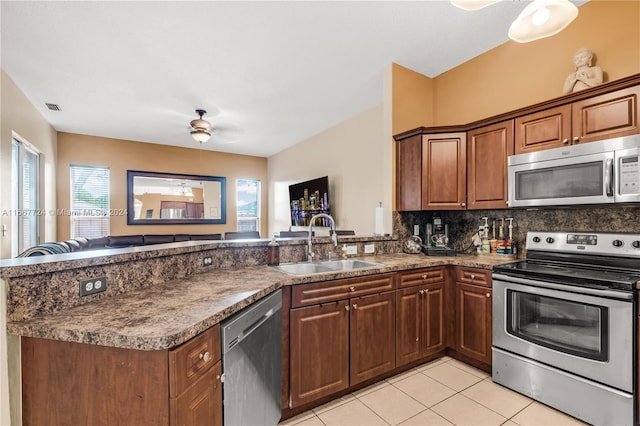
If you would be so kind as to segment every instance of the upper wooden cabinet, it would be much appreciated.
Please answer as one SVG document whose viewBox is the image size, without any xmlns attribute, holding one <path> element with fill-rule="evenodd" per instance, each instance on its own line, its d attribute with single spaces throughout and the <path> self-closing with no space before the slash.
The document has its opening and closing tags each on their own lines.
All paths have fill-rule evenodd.
<svg viewBox="0 0 640 426">
<path fill-rule="evenodd" d="M 572 144 L 591 142 L 604 139 L 639 133 L 640 112 L 638 108 L 638 99 L 640 95 L 640 86 L 635 86 L 581 100 L 568 104 L 521 116 L 515 119 L 515 153 L 517 154 L 559 147 Z"/>
<path fill-rule="evenodd" d="M 436 210 L 458 210 L 466 208 L 466 133 L 462 132 L 422 135 L 417 135 L 397 142 L 396 147 L 396 208 L 400 211 Z"/>
<path fill-rule="evenodd" d="M 507 201 L 508 197 L 507 186 L 507 157 L 514 154 L 514 120 L 507 121 L 483 127 L 469 131 L 467 135 L 467 153 L 468 157 L 467 168 L 468 172 L 467 181 L 467 191 L 468 209 L 495 209 L 508 208 Z"/>
</svg>

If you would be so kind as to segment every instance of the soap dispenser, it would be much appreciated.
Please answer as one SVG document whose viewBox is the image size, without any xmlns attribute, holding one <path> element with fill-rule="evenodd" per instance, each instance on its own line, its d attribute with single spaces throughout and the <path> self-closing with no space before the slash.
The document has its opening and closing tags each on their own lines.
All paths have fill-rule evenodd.
<svg viewBox="0 0 640 426">
<path fill-rule="evenodd" d="M 280 264 L 279 246 L 276 240 L 275 233 L 272 237 L 271 241 L 268 246 L 267 251 L 267 266 L 276 266 Z"/>
<path fill-rule="evenodd" d="M 481 252 L 484 254 L 489 254 L 490 252 L 489 231 L 488 217 L 481 217 L 484 221 L 482 237 L 482 247 Z"/>
</svg>

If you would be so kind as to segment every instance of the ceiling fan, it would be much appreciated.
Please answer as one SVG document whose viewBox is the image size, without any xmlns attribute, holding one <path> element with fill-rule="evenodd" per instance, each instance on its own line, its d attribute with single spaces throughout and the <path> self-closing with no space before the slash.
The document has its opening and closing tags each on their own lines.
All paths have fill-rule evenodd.
<svg viewBox="0 0 640 426">
<path fill-rule="evenodd" d="M 223 144 L 231 143 L 237 141 L 239 135 L 243 133 L 240 129 L 228 126 L 222 127 L 213 127 L 210 122 L 202 117 L 208 112 L 203 109 L 196 109 L 195 112 L 200 117 L 190 121 L 190 134 L 195 140 L 201 144 L 207 142 L 213 134 L 215 137 L 215 142 Z"/>
</svg>

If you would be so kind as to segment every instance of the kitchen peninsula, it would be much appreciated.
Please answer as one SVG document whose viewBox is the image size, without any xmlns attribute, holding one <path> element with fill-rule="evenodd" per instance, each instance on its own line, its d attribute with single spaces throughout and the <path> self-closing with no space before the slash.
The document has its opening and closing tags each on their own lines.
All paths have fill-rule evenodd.
<svg viewBox="0 0 640 426">
<path fill-rule="evenodd" d="M 142 420 L 147 415 L 174 421 L 179 406 L 171 384 L 166 382 L 171 356 L 204 336 L 215 334 L 221 321 L 279 288 L 288 289 L 283 295 L 283 313 L 289 313 L 291 289 L 304 284 L 355 279 L 362 280 L 382 274 L 392 274 L 395 287 L 395 275 L 401 271 L 422 270 L 426 268 L 454 265 L 488 270 L 494 265 L 509 260 L 502 258 L 468 256 L 448 257 L 428 257 L 401 253 L 399 241 L 390 237 L 341 237 L 339 242 L 357 245 L 376 244 L 376 254 L 365 258 L 383 264 L 381 268 L 324 274 L 293 276 L 265 266 L 268 241 L 192 242 L 47 256 L 39 259 L 17 259 L 2 261 L 0 273 L 8 291 L 8 333 L 22 337 L 24 396 L 22 402 L 23 420 L 40 415 L 63 415 L 74 403 L 74 414 L 104 416 L 100 421 L 117 421 L 125 416 Z M 75 375 L 91 374 L 89 359 L 80 354 L 86 349 L 103 364 L 110 359 L 117 363 L 105 377 L 100 378 L 100 396 L 77 399 L 83 388 Z M 81 298 L 78 294 L 78 280 L 93 276 L 106 276 L 107 292 Z M 288 262 L 304 260 L 306 240 L 280 240 L 282 260 Z M 289 320 L 283 321 L 283 376 L 283 393 L 288 392 Z M 218 356 L 213 355 L 204 367 L 195 360 L 194 368 L 202 367 L 215 383 Z M 319 238 L 317 249 L 324 259 L 333 246 L 328 239 Z M 26 347 L 40 355 L 48 354 L 50 363 L 36 362 L 24 353 Z M 136 373 L 141 387 L 121 387 L 121 381 Z M 34 394 L 41 398 L 57 395 L 59 407 L 34 399 Z M 67 392 L 54 392 L 58 380 L 65 381 Z M 36 377 L 50 368 L 55 368 L 59 375 Z M 220 340 L 206 338 L 206 344 L 216 350 Z M 203 257 L 211 257 L 211 266 L 203 266 Z M 111 408 L 129 406 L 127 413 Z M 75 361 L 84 363 L 72 369 Z M 60 367 L 66 363 L 64 375 Z M 169 399 L 178 405 L 166 404 Z M 145 363 L 145 369 L 135 368 Z M 212 383 L 210 389 L 220 388 Z M 102 357 L 99 352 L 110 353 Z M 39 386 L 29 386 L 37 381 Z"/>
</svg>

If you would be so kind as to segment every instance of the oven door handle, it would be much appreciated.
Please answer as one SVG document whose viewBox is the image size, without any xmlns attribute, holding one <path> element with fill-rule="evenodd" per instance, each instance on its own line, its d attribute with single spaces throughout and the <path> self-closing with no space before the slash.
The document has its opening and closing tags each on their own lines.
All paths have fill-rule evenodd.
<svg viewBox="0 0 640 426">
<path fill-rule="evenodd" d="M 509 282 L 537 287 L 552 289 L 596 296 L 601 297 L 606 297 L 621 300 L 633 300 L 633 292 L 623 292 L 605 289 L 603 290 L 599 290 L 583 287 L 578 287 L 559 284 L 510 276 L 493 272 L 493 280 L 500 280 L 508 283 Z M 579 292 L 575 290 L 579 288 Z"/>
</svg>

